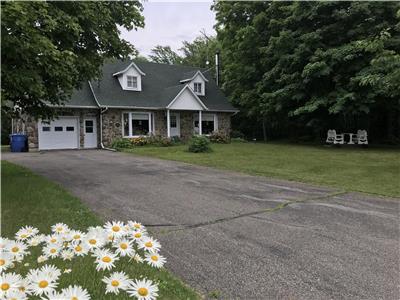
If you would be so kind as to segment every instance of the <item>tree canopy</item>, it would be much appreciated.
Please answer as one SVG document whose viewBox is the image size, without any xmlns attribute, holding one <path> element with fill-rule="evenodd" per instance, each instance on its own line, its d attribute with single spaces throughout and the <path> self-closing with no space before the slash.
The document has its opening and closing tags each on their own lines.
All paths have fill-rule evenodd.
<svg viewBox="0 0 400 300">
<path fill-rule="evenodd" d="M 398 125 L 400 90 L 400 3 L 393 2 L 225 2 L 220 1 L 213 6 L 216 13 L 218 38 L 224 53 L 224 66 L 223 71 L 224 87 L 235 104 L 250 118 L 267 119 L 269 124 L 294 124 L 298 127 L 310 127 L 315 133 L 333 127 L 340 129 L 354 129 L 349 127 L 363 126 L 378 127 L 383 125 L 378 115 L 390 119 L 385 126 L 385 133 L 391 136 L 393 127 Z"/>
<path fill-rule="evenodd" d="M 63 103 L 70 95 L 74 88 L 79 88 L 82 82 L 95 78 L 100 75 L 99 69 L 105 59 L 126 57 L 130 55 L 135 55 L 136 51 L 134 47 L 126 41 L 119 38 L 119 25 L 129 30 L 144 26 L 144 20 L 141 11 L 142 7 L 140 2 L 69 2 L 65 1 L 45 2 L 32 1 L 34 2 L 1 2 L 1 31 L 2 35 L 1 50 L 2 68 L 1 72 L 2 82 L 2 112 L 11 112 L 15 105 L 23 112 L 38 117 L 51 117 L 53 112 L 50 105 L 57 105 Z"/>
<path fill-rule="evenodd" d="M 156 45 L 151 51 L 151 55 L 150 53 L 149 57 L 151 61 L 156 63 L 173 64 L 181 64 L 182 62 L 182 58 L 176 52 L 172 50 L 170 46 L 166 46 Z"/>
</svg>

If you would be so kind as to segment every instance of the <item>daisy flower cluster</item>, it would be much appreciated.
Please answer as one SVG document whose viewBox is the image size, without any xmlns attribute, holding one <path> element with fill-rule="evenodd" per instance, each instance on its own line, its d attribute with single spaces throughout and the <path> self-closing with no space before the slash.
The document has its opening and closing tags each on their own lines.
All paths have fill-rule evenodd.
<svg viewBox="0 0 400 300">
<path fill-rule="evenodd" d="M 92 257 L 96 270 L 104 272 L 105 276 L 102 280 L 105 294 L 114 294 L 125 293 L 131 297 L 140 300 L 152 300 L 158 298 L 158 284 L 146 278 L 136 279 L 131 279 L 125 272 L 113 270 L 121 259 L 127 259 L 133 262 L 144 263 L 156 268 L 162 268 L 167 260 L 159 254 L 161 247 L 160 243 L 149 235 L 145 227 L 140 223 L 133 221 L 129 221 L 125 223 L 118 221 L 104 223 L 104 226 L 89 227 L 85 232 L 71 229 L 66 224 L 58 223 L 51 227 L 51 234 L 41 234 L 37 228 L 26 226 L 20 229 L 15 235 L 15 239 L 0 238 L 0 299 L 10 299 L 23 300 L 35 297 L 52 300 L 86 300 L 91 299 L 89 292 L 83 287 L 75 285 L 60 289 L 58 285 L 61 275 L 72 273 L 71 269 L 61 270 L 50 263 L 52 259 L 58 258 L 68 262 L 78 257 L 88 256 Z M 19 274 L 12 270 L 19 264 L 30 266 L 22 261 L 29 255 L 31 247 L 41 247 L 41 255 L 37 257 L 38 268 L 30 269 L 25 275 Z"/>
</svg>

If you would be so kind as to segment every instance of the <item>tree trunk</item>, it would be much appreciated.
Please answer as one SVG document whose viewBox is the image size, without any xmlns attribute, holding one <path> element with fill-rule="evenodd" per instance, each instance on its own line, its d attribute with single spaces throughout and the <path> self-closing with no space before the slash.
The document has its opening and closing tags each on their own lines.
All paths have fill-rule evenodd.
<svg viewBox="0 0 400 300">
<path fill-rule="evenodd" d="M 266 126 L 266 122 L 265 118 L 263 118 L 262 123 L 263 134 L 263 138 L 264 142 L 267 142 L 267 137 Z"/>
</svg>

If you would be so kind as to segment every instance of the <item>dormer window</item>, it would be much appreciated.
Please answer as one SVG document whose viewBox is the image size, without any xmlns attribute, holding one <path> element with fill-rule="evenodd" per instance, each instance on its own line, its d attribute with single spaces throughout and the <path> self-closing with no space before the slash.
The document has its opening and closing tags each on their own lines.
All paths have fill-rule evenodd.
<svg viewBox="0 0 400 300">
<path fill-rule="evenodd" d="M 128 75 L 127 78 L 127 86 L 128 88 L 137 89 L 138 79 L 137 81 L 137 76 L 132 76 Z"/>
<path fill-rule="evenodd" d="M 195 82 L 194 85 L 194 92 L 197 94 L 202 94 L 202 83 L 199 82 Z"/>
</svg>

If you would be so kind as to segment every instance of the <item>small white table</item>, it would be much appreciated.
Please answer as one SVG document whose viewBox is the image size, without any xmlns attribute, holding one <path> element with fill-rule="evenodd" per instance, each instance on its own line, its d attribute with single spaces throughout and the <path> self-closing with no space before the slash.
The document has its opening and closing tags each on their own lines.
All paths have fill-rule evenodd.
<svg viewBox="0 0 400 300">
<path fill-rule="evenodd" d="M 348 144 L 355 144 L 353 140 L 353 136 L 354 136 L 358 135 L 354 133 L 343 133 L 345 136 L 346 134 L 349 135 L 349 140 Z"/>
</svg>

